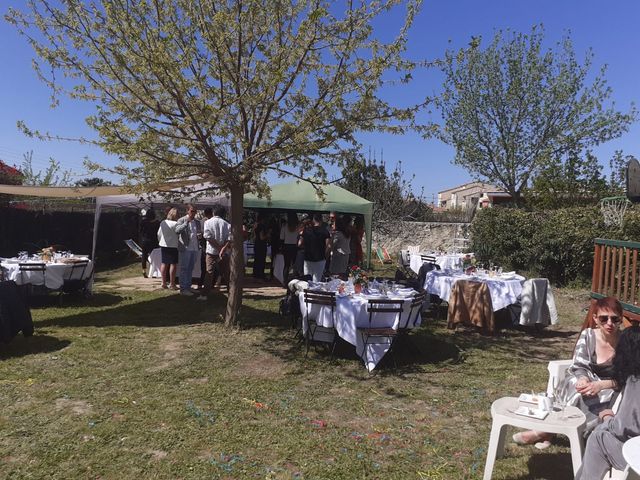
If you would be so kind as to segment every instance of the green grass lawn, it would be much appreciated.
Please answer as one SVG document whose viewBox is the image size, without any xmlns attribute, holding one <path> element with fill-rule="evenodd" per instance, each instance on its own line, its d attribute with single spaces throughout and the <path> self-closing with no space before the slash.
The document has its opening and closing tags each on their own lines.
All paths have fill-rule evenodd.
<svg viewBox="0 0 640 480">
<path fill-rule="evenodd" d="M 259 478 L 264 479 L 473 479 L 482 477 L 490 428 L 489 406 L 495 398 L 546 388 L 547 361 L 570 356 L 588 298 L 586 291 L 556 290 L 561 325 L 537 335 L 511 330 L 489 337 L 446 330 L 445 321 L 424 317 L 423 326 L 411 335 L 420 353 L 398 352 L 398 369 L 384 367 L 369 375 L 350 348 L 343 346 L 333 363 L 321 349 L 305 356 L 287 322 L 277 315 L 277 299 L 251 294 L 245 298 L 242 313 L 245 329 L 229 332 L 221 324 L 224 302 L 222 295 L 205 303 L 163 291 L 143 292 L 107 289 L 113 280 L 138 274 L 137 266 L 99 274 L 93 297 L 86 301 L 65 299 L 64 305 L 33 308 L 36 335 L 26 340 L 20 336 L 0 349 L 0 479 L 147 479 Z M 497 461 L 494 479 L 572 478 L 568 441 L 561 440 L 545 452 L 508 444 L 505 458 Z"/>
</svg>

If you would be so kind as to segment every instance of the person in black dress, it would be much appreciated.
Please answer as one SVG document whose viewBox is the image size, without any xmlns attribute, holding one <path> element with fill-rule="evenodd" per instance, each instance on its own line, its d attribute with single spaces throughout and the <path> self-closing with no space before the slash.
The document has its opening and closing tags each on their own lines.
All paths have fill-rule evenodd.
<svg viewBox="0 0 640 480">
<path fill-rule="evenodd" d="M 254 226 L 254 253 L 253 276 L 259 279 L 265 279 L 265 272 L 264 272 L 266 260 L 267 248 L 267 244 L 269 237 L 264 215 L 261 211 L 257 216 L 256 222 Z"/>
<path fill-rule="evenodd" d="M 147 263 L 149 254 L 156 248 L 158 248 L 158 242 L 157 233 L 159 226 L 159 222 L 156 218 L 155 213 L 153 209 L 149 209 L 145 213 L 141 221 L 139 229 L 139 234 L 142 253 L 142 257 L 141 261 L 143 276 L 147 279 Z"/>
</svg>

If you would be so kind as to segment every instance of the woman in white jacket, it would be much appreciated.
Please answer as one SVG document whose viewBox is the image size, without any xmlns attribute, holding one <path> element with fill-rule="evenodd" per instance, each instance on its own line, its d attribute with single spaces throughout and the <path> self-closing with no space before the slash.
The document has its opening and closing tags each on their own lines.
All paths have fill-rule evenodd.
<svg viewBox="0 0 640 480">
<path fill-rule="evenodd" d="M 166 219 L 161 222 L 158 231 L 158 240 L 161 251 L 161 266 L 162 288 L 164 289 L 171 288 L 173 291 L 178 289 L 175 282 L 176 278 L 176 273 L 178 261 L 178 249 L 179 237 L 175 230 L 178 217 L 178 212 L 176 208 L 172 208 L 168 211 Z M 169 288 L 167 285 L 167 275 L 166 277 L 167 267 L 169 271 Z"/>
</svg>

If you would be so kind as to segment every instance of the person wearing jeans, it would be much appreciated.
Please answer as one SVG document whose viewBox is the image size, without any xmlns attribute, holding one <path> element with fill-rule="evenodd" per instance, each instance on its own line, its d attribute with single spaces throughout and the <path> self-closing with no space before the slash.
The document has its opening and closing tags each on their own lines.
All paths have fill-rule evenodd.
<svg viewBox="0 0 640 480">
<path fill-rule="evenodd" d="M 181 259 L 179 276 L 180 292 L 182 295 L 189 296 L 193 295 L 191 288 L 193 274 L 193 270 L 200 246 L 200 238 L 202 238 L 202 233 L 200 221 L 195 219 L 196 209 L 193 205 L 188 205 L 187 215 L 179 219 L 176 226 L 176 231 L 179 235 L 179 251 Z"/>
<path fill-rule="evenodd" d="M 314 282 L 321 282 L 326 262 L 326 254 L 329 244 L 329 232 L 323 224 L 321 214 L 317 213 L 313 215 L 313 223 L 303 231 L 298 244 L 304 249 L 304 275 L 311 275 Z"/>
</svg>

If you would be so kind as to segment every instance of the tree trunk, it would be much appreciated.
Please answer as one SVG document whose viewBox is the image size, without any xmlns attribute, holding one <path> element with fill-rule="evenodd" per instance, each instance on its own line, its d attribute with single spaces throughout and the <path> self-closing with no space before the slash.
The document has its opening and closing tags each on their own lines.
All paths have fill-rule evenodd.
<svg viewBox="0 0 640 480">
<path fill-rule="evenodd" d="M 243 233 L 243 213 L 244 209 L 243 202 L 244 188 L 241 186 L 231 188 L 230 192 L 231 208 L 231 231 L 233 241 L 230 262 L 229 287 L 228 299 L 226 307 L 225 318 L 225 326 L 229 327 L 240 326 L 240 310 L 242 303 L 244 268 Z"/>
</svg>

